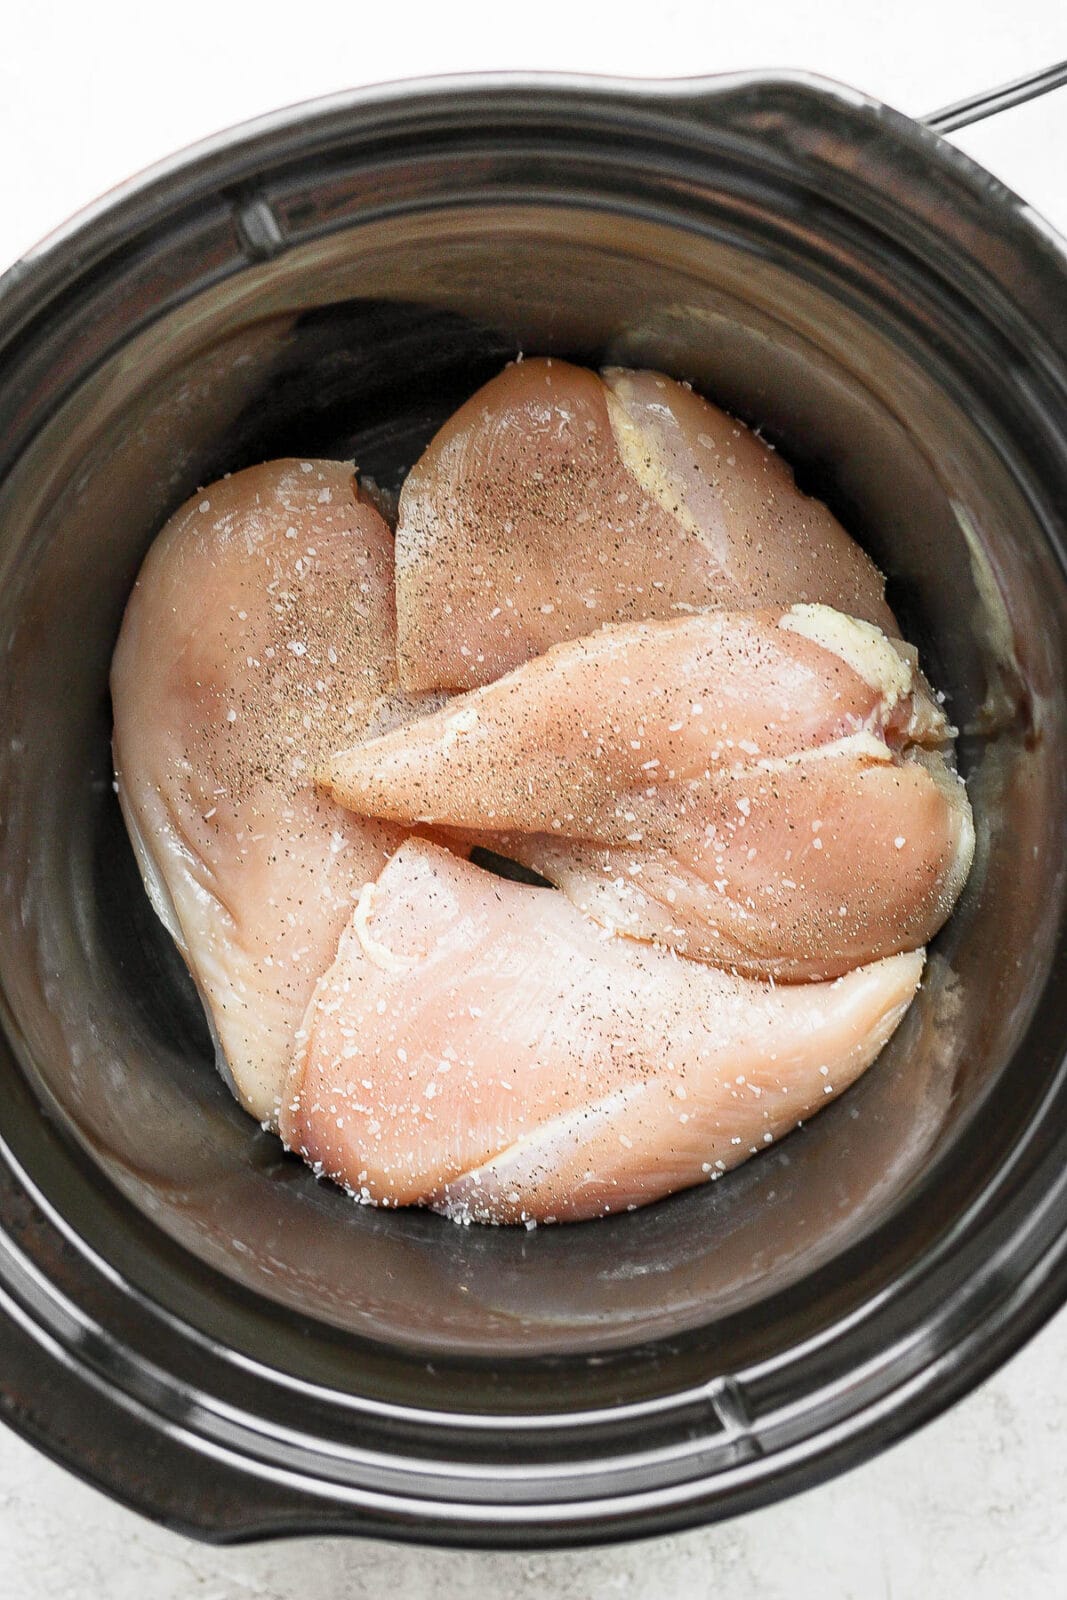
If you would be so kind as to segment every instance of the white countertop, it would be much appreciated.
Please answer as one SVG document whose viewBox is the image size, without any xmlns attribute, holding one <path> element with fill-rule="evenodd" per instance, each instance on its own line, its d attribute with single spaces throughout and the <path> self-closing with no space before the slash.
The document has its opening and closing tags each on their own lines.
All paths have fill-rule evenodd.
<svg viewBox="0 0 1067 1600">
<path fill-rule="evenodd" d="M 791 65 L 838 77 L 916 114 L 1067 57 L 1067 7 L 1059 0 L 1022 0 L 995 8 L 961 0 L 823 0 L 816 7 L 783 0 L 729 7 L 709 1 L 541 0 L 533 7 L 500 0 L 410 1 L 396 8 L 302 0 L 291 8 L 266 0 L 238 16 L 220 0 L 187 0 L 170 11 L 126 0 L 63 8 L 8 0 L 0 45 L 0 268 L 75 209 L 132 172 L 221 127 L 280 105 L 351 85 L 422 73 L 518 67 L 665 75 Z M 640 1544 L 557 1554 L 481 1555 L 322 1539 L 218 1551 L 157 1529 L 75 1481 L 0 1428 L 0 1600 L 271 1600 L 304 1592 L 350 1600 L 395 1595 L 405 1600 L 594 1600 L 633 1596 L 648 1600 L 869 1600 L 1038 1600 L 1067 1593 L 1067 1311 L 982 1388 L 917 1435 L 854 1472 L 782 1505 L 710 1529 Z M 1067 89 L 957 135 L 958 142 L 1067 233 L 1067 95 Z"/>
</svg>

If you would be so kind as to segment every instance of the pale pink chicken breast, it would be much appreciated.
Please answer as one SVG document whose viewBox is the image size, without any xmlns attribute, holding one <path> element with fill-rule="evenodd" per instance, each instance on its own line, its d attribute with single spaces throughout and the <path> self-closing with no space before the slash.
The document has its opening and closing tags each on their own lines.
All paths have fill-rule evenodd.
<svg viewBox="0 0 1067 1600">
<path fill-rule="evenodd" d="M 634 1207 L 721 1174 L 783 1135 L 851 1084 L 885 1045 L 914 995 L 924 965 L 921 952 L 896 956 L 829 983 L 782 987 L 746 980 L 655 948 L 605 935 L 559 894 L 497 879 L 431 843 L 412 839 L 399 849 L 374 885 L 368 887 L 308 1008 L 281 1112 L 281 1135 L 311 1163 L 366 1201 L 389 1206 L 425 1203 L 464 1221 L 518 1222 L 589 1218 Z"/>
<path fill-rule="evenodd" d="M 710 614 L 611 628 L 550 650 L 492 685 L 453 699 L 441 710 L 335 756 L 319 775 L 324 790 L 353 809 L 400 823 L 430 823 L 459 831 L 541 872 L 605 926 L 750 975 L 795 980 L 832 977 L 869 961 L 923 945 L 945 921 L 969 871 L 974 835 L 966 791 L 943 754 L 949 730 L 906 645 L 888 640 L 873 626 L 817 605 Z"/>
<path fill-rule="evenodd" d="M 114 751 L 120 801 L 152 902 L 180 947 L 205 1002 L 223 1068 L 245 1107 L 261 1120 L 273 1120 L 296 1033 L 316 983 L 329 965 L 363 884 L 375 878 L 403 832 L 353 815 L 314 791 L 311 773 L 339 741 L 360 738 L 380 699 L 395 689 L 392 539 L 379 514 L 361 499 L 350 465 L 286 459 L 250 469 L 209 486 L 175 513 L 150 549 L 129 602 L 113 661 Z"/>
<path fill-rule="evenodd" d="M 880 573 L 822 504 L 798 491 L 787 463 L 748 429 L 680 384 L 657 373 L 608 369 L 603 376 L 558 360 L 530 359 L 510 365 L 449 418 L 410 472 L 402 490 L 396 542 L 399 676 L 406 689 L 469 688 L 485 684 L 558 642 L 583 636 L 605 624 L 669 618 L 715 606 L 736 607 L 821 602 L 895 632 Z"/>
</svg>

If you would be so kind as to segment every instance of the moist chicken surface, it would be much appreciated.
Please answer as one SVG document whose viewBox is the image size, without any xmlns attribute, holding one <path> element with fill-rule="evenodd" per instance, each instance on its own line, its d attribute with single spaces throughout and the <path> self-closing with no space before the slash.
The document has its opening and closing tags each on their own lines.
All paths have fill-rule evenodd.
<svg viewBox="0 0 1067 1600">
<path fill-rule="evenodd" d="M 743 607 L 821 602 L 895 633 L 880 573 L 822 504 L 798 491 L 787 464 L 750 430 L 679 383 L 653 372 L 608 369 L 602 376 L 559 360 L 528 359 L 511 365 L 474 395 L 439 431 L 404 481 L 397 534 L 398 664 L 402 684 L 411 690 L 482 686 L 558 642 L 585 636 L 604 624 L 670 618 L 715 606 Z"/>
<path fill-rule="evenodd" d="M 315 1167 L 370 1204 L 428 1204 L 462 1221 L 529 1222 L 585 1218 L 635 1206 L 718 1175 L 776 1140 L 852 1083 L 891 1036 L 921 980 L 924 944 L 948 914 L 968 870 L 974 835 L 965 791 L 951 764 L 951 730 L 886 606 L 879 571 L 758 436 L 663 375 L 529 360 L 512 365 L 458 410 L 407 476 L 395 539 L 345 463 L 283 459 L 215 482 L 175 513 L 149 551 L 126 612 L 111 668 L 118 795 L 149 894 L 198 983 L 225 1074 L 242 1103 Z M 466 859 L 479 842 L 537 869 L 564 892 L 505 881 Z"/>
<path fill-rule="evenodd" d="M 357 810 L 401 823 L 445 826 L 537 870 L 604 926 L 752 975 L 791 980 L 832 977 L 872 960 L 926 944 L 949 914 L 971 864 L 973 829 L 965 789 L 944 758 L 948 727 L 905 645 L 891 643 L 874 627 L 819 606 L 784 610 L 718 611 L 673 621 L 617 626 L 551 649 L 493 684 L 452 699 L 445 708 L 334 757 L 320 776 L 326 792 Z"/>
<path fill-rule="evenodd" d="M 273 1120 L 297 1028 L 364 883 L 375 877 L 404 834 L 394 827 L 355 816 L 314 791 L 313 771 L 340 739 L 356 738 L 395 683 L 392 539 L 379 514 L 359 497 L 351 467 L 337 462 L 282 460 L 236 474 L 210 486 L 177 511 L 151 546 L 128 605 L 113 661 L 114 755 L 120 802 L 152 902 L 178 944 L 203 996 L 223 1067 L 244 1106 L 260 1120 Z"/>
<path fill-rule="evenodd" d="M 496 878 L 430 842 L 414 839 L 403 845 L 361 901 L 309 1008 L 282 1109 L 282 1135 L 317 1168 L 376 1204 L 428 1204 L 465 1220 L 517 1221 L 588 1218 L 639 1205 L 718 1174 L 765 1147 L 854 1081 L 882 1048 L 913 996 L 924 966 L 921 952 L 897 956 L 828 983 L 781 986 L 752 982 L 661 950 L 607 937 L 561 895 Z"/>
</svg>

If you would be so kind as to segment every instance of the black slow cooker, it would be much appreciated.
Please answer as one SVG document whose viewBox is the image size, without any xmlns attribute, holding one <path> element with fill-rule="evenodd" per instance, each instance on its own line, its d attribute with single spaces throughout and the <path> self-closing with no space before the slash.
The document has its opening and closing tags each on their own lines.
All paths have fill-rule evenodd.
<svg viewBox="0 0 1067 1600">
<path fill-rule="evenodd" d="M 582 1542 L 665 1530 L 738 1512 L 823 1479 L 912 1429 L 978 1382 L 1044 1321 L 1067 1294 L 1067 571 L 1067 253 L 1045 222 L 932 131 L 852 91 L 798 74 L 659 84 L 531 77 L 429 82 L 345 95 L 279 114 L 216 139 L 117 190 L 18 264 L 0 283 L 0 1413 L 17 1430 L 109 1493 L 180 1530 L 218 1540 L 338 1530 L 487 1545 Z M 219 474 L 282 452 L 350 456 L 381 483 L 395 484 L 448 412 L 519 350 L 667 370 L 761 429 L 886 570 L 891 603 L 948 697 L 978 823 L 977 865 L 958 911 L 934 945 L 921 996 L 876 1068 L 816 1120 L 724 1181 L 609 1221 L 529 1231 L 456 1226 L 432 1214 L 362 1209 L 314 1177 L 241 1113 L 215 1072 L 198 1000 L 142 890 L 111 785 L 107 667 L 126 597 L 153 532 L 184 496 Z"/>
</svg>

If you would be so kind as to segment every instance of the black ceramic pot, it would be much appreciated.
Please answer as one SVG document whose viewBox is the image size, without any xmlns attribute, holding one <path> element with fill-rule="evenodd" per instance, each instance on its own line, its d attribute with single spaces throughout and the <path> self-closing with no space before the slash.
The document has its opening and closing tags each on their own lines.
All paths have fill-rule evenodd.
<svg viewBox="0 0 1067 1600">
<path fill-rule="evenodd" d="M 1067 367 L 1067 261 L 1061 241 L 1016 198 L 928 130 L 852 92 L 796 75 L 660 84 L 510 78 L 404 85 L 301 106 L 215 140 L 121 189 L 44 244 L 0 284 L 0 961 L 4 1037 L 0 1062 L 0 1406 L 10 1424 L 107 1492 L 178 1528 L 217 1540 L 326 1529 L 497 1545 L 578 1542 L 665 1530 L 741 1511 L 820 1480 L 913 1428 L 975 1384 L 1049 1316 L 1067 1292 L 1067 946 L 1065 942 Z M 810 1125 L 721 1183 L 610 1221 L 535 1231 L 461 1228 L 428 1213 L 362 1210 L 313 1177 L 243 1115 L 215 1074 L 195 993 L 143 894 L 111 788 L 107 671 L 124 600 L 154 530 L 199 483 L 278 452 L 352 455 L 379 479 L 396 481 L 449 410 L 517 350 L 664 368 L 762 428 L 888 572 L 890 600 L 950 699 L 979 828 L 976 870 L 956 915 L 934 947 L 923 993 L 877 1067 Z"/>
</svg>

